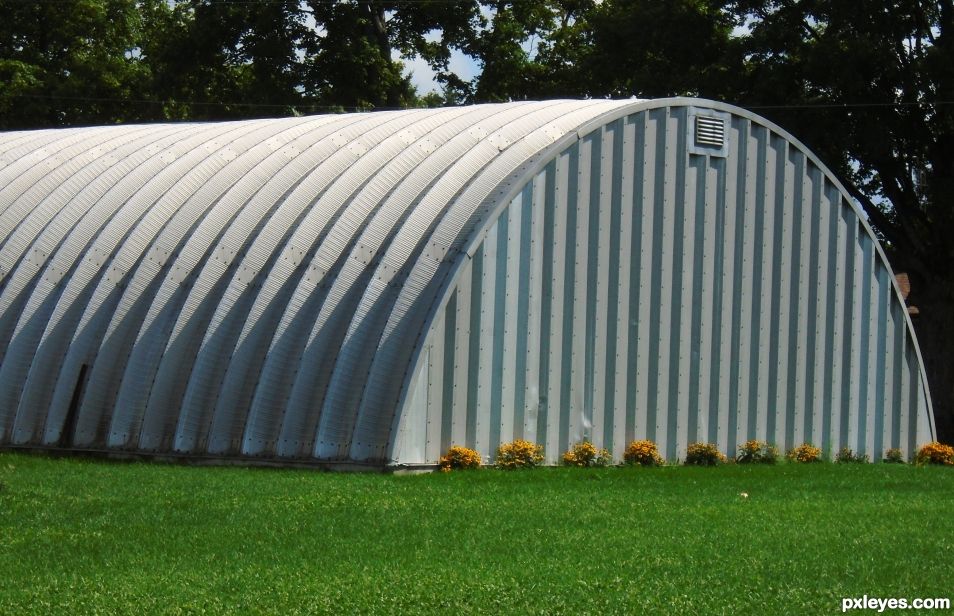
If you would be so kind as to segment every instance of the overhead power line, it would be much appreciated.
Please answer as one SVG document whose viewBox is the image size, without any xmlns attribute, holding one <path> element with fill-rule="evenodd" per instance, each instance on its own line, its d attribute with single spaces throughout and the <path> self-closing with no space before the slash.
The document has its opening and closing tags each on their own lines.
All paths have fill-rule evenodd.
<svg viewBox="0 0 954 616">
<path fill-rule="evenodd" d="M 353 106 L 312 104 L 307 102 L 269 103 L 262 103 L 231 101 L 164 100 L 108 97 L 64 96 L 49 94 L 11 94 L 10 98 L 96 102 L 126 103 L 160 105 L 174 104 L 183 105 L 234 106 L 277 109 L 291 107 L 313 109 L 344 109 L 365 110 L 366 108 Z M 954 101 L 925 101 L 923 102 L 867 102 L 843 103 L 761 104 L 733 103 L 739 106 L 749 109 L 854 109 L 877 108 L 920 107 L 946 106 L 954 105 Z M 379 111 L 384 108 L 374 108 Z"/>
</svg>

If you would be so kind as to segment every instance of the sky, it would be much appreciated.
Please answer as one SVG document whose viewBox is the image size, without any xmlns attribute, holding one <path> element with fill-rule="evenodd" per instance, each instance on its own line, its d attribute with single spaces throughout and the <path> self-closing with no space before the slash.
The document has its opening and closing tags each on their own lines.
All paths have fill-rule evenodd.
<svg viewBox="0 0 954 616">
<path fill-rule="evenodd" d="M 405 65 L 405 70 L 411 72 L 411 80 L 420 96 L 432 91 L 440 92 L 440 85 L 434 79 L 435 74 L 423 59 L 419 58 L 410 59 L 399 58 Z M 480 68 L 475 60 L 458 51 L 453 51 L 449 63 L 450 70 L 466 81 L 473 79 L 480 72 Z"/>
</svg>

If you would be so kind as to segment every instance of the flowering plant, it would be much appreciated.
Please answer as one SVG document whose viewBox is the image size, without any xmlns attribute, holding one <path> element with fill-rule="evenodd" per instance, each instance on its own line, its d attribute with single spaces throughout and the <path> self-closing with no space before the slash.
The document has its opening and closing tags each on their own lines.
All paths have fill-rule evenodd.
<svg viewBox="0 0 954 616">
<path fill-rule="evenodd" d="M 806 443 L 794 448 L 787 454 L 787 457 L 790 461 L 802 463 L 812 463 L 821 461 L 821 449 L 812 445 L 811 443 Z"/>
<path fill-rule="evenodd" d="M 624 461 L 629 464 L 633 465 L 648 466 L 662 466 L 663 460 L 659 454 L 656 444 L 650 440 L 638 440 L 630 443 L 627 447 L 624 453 Z"/>
<path fill-rule="evenodd" d="M 604 448 L 598 449 L 588 441 L 584 441 L 575 445 L 563 455 L 563 464 L 569 466 L 574 466 L 585 467 L 592 466 L 603 467 L 608 465 L 612 459 L 607 449 Z"/>
<path fill-rule="evenodd" d="M 884 462 L 889 463 L 895 463 L 902 464 L 905 462 L 901 448 L 891 448 L 885 451 L 885 455 Z"/>
<path fill-rule="evenodd" d="M 762 441 L 756 440 L 750 440 L 738 447 L 738 453 L 736 459 L 737 463 L 752 463 L 773 464 L 777 463 L 779 455 L 778 449 L 774 446 Z"/>
<path fill-rule="evenodd" d="M 855 454 L 852 449 L 848 447 L 843 447 L 836 455 L 835 462 L 842 463 L 866 463 L 870 461 L 867 454 Z"/>
<path fill-rule="evenodd" d="M 936 442 L 931 442 L 921 447 L 915 457 L 915 463 L 919 465 L 929 464 L 942 465 L 954 465 L 954 450 L 951 446 Z"/>
<path fill-rule="evenodd" d="M 495 464 L 498 468 L 509 470 L 513 470 L 519 468 L 531 468 L 542 464 L 544 460 L 543 447 L 522 439 L 518 439 L 510 443 L 504 444 L 497 448 Z"/>
<path fill-rule="evenodd" d="M 710 466 L 716 466 L 727 462 L 726 456 L 721 453 L 716 445 L 708 443 L 692 443 L 687 448 L 686 456 L 684 462 L 687 465 Z"/>
<path fill-rule="evenodd" d="M 450 472 L 451 470 L 480 468 L 481 460 L 479 453 L 472 449 L 461 446 L 451 446 L 446 453 L 439 461 L 441 472 Z"/>
</svg>

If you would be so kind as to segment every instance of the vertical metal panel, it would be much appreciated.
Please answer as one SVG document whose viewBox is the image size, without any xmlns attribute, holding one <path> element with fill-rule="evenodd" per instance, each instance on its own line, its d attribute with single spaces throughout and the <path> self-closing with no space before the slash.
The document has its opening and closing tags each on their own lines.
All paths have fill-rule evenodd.
<svg viewBox="0 0 954 616">
<path fill-rule="evenodd" d="M 755 178 L 751 168 L 755 165 L 755 156 L 749 122 L 740 120 L 738 128 L 739 157 L 737 161 L 734 212 L 734 237 L 731 293 L 732 297 L 731 324 L 729 328 L 731 344 L 728 357 L 729 373 L 728 428 L 726 438 L 725 451 L 735 451 L 740 432 L 746 429 L 748 411 L 748 389 L 744 386 L 747 379 L 750 356 L 749 347 L 749 301 L 751 297 L 751 233 L 752 195 Z"/>
<path fill-rule="evenodd" d="M 712 404 L 713 372 L 712 356 L 715 346 L 715 313 L 711 304 L 717 300 L 719 282 L 717 272 L 718 247 L 717 240 L 721 233 L 721 211 L 717 192 L 720 185 L 720 168 L 713 163 L 724 159 L 706 159 L 699 173 L 704 176 L 698 180 L 702 187 L 698 192 L 696 218 L 696 280 L 693 292 L 694 306 L 694 329 L 698 346 L 693 356 L 693 381 L 695 385 L 695 396 L 690 395 L 690 401 L 694 409 L 695 421 L 694 430 L 690 429 L 687 439 L 691 441 L 712 442 L 711 431 L 717 427 L 717 406 Z"/>
<path fill-rule="evenodd" d="M 593 427 L 586 415 L 591 410 L 584 407 L 587 399 L 587 356 L 588 336 L 591 332 L 589 316 L 592 311 L 590 291 L 597 281 L 590 274 L 590 229 L 593 224 L 592 208 L 598 210 L 599 204 L 591 202 L 590 185 L 591 157 L 599 158 L 601 141 L 597 135 L 590 139 L 585 139 L 577 146 L 579 150 L 568 152 L 566 184 L 558 187 L 558 191 L 565 190 L 567 197 L 567 231 L 566 284 L 568 288 L 563 323 L 563 355 L 566 360 L 562 378 L 559 441 L 548 444 L 552 456 L 568 449 L 573 442 L 584 438 L 583 430 Z"/>
<path fill-rule="evenodd" d="M 761 220 L 765 211 L 761 205 L 766 141 L 766 130 L 762 127 L 749 122 L 744 195 L 738 205 L 743 212 L 741 221 L 743 232 L 736 237 L 741 243 L 740 287 L 736 290 L 740 297 L 737 326 L 739 330 L 740 350 L 734 364 L 738 365 L 738 380 L 736 400 L 737 429 L 729 435 L 729 451 L 734 451 L 737 446 L 745 441 L 746 435 L 753 433 L 758 412 L 757 387 L 759 375 L 759 318 L 761 286 Z"/>
<path fill-rule="evenodd" d="M 875 342 L 876 356 L 873 379 L 875 387 L 875 399 L 882 409 L 888 402 L 888 384 L 889 378 L 886 372 L 889 328 L 888 327 L 888 304 L 891 298 L 891 288 L 888 271 L 879 264 L 876 268 L 875 284 L 876 310 L 875 318 L 876 326 L 872 328 L 876 336 Z M 882 452 L 886 429 L 884 412 L 880 409 L 875 413 L 874 430 L 871 440 L 871 444 L 867 451 L 870 455 L 877 455 Z"/>
<path fill-rule="evenodd" d="M 500 421 L 497 430 L 497 443 L 513 441 L 516 410 L 515 405 L 518 372 L 523 373 L 526 360 L 525 350 L 521 353 L 521 342 L 525 343 L 525 329 L 518 328 L 520 299 L 525 296 L 525 285 L 521 288 L 522 242 L 524 236 L 522 218 L 525 212 L 523 198 L 525 193 L 521 193 L 507 210 L 506 216 L 508 233 L 501 238 L 501 242 L 505 242 L 506 260 L 505 267 L 502 273 L 498 273 L 498 284 L 504 288 L 503 296 L 498 299 L 498 304 L 502 301 L 501 319 L 502 333 L 499 342 L 499 347 L 495 351 L 495 362 L 499 362 L 501 372 L 499 393 Z"/>
<path fill-rule="evenodd" d="M 483 271 L 485 251 L 483 245 L 473 256 L 469 289 L 469 322 L 468 333 L 469 337 L 466 367 L 468 375 L 466 390 L 466 435 L 465 439 L 467 446 L 479 450 L 481 445 L 478 441 L 479 412 L 490 412 L 486 407 L 481 410 L 478 406 L 483 330 L 483 311 L 482 307 L 484 275 Z"/>
<path fill-rule="evenodd" d="M 550 291 L 549 274 L 545 264 L 545 252 L 553 248 L 546 240 L 547 221 L 545 215 L 547 191 L 545 176 L 552 176 L 552 171 L 548 167 L 529 182 L 531 209 L 529 285 L 526 292 L 528 299 L 527 337 L 525 383 L 523 438 L 535 442 L 539 441 L 538 425 L 544 423 L 543 416 L 546 412 L 545 387 L 540 365 L 548 356 L 548 348 L 544 343 L 548 338 L 543 327 L 549 322 L 541 315 L 548 314 Z"/>
<path fill-rule="evenodd" d="M 470 415 L 469 393 L 472 376 L 470 354 L 470 323 L 471 293 L 473 268 L 468 266 L 462 273 L 457 288 L 455 321 L 456 325 L 454 357 L 455 364 L 453 398 L 453 411 L 451 443 L 473 447 L 473 438 L 468 419 Z"/>
<path fill-rule="evenodd" d="M 786 404 L 785 381 L 789 378 L 788 349 L 791 343 L 788 337 L 790 326 L 789 319 L 790 307 L 792 244 L 791 230 L 792 216 L 788 201 L 792 189 L 794 170 L 787 141 L 777 136 L 773 139 L 777 161 L 773 207 L 773 226 L 772 245 L 774 250 L 771 302 L 770 349 L 767 398 L 768 412 L 765 440 L 775 443 L 784 443 L 787 416 L 791 411 Z"/>
<path fill-rule="evenodd" d="M 617 317 L 615 336 L 607 335 L 616 339 L 615 374 L 607 373 L 607 379 L 613 378 L 612 404 L 607 400 L 607 415 L 612 414 L 612 440 L 604 437 L 604 444 L 616 456 L 625 449 L 627 442 L 631 440 L 635 422 L 635 376 L 636 324 L 638 301 L 633 300 L 639 289 L 635 274 L 638 270 L 640 231 L 638 223 L 640 219 L 635 206 L 635 193 L 641 169 L 637 155 L 641 153 L 642 124 L 638 128 L 632 116 L 625 118 L 622 131 L 620 162 L 621 179 L 619 189 L 619 232 L 616 250 L 611 252 L 611 257 L 619 266 L 619 284 L 614 311 Z M 607 387 L 608 396 L 611 390 Z"/>
<path fill-rule="evenodd" d="M 667 110 L 661 109 L 649 112 L 649 122 L 655 126 L 655 143 L 648 144 L 655 152 L 654 165 L 651 184 L 653 220 L 649 245 L 652 251 L 653 267 L 646 273 L 650 274 L 648 350 L 647 362 L 653 362 L 656 366 L 648 368 L 646 435 L 650 440 L 663 441 L 660 435 L 660 419 L 664 419 L 666 377 L 668 373 L 668 354 L 664 354 L 668 346 L 669 329 L 665 326 L 668 319 L 668 304 L 665 299 L 665 292 L 671 284 L 671 233 L 667 238 L 665 222 L 672 220 L 672 216 L 667 216 L 666 190 L 672 181 L 666 176 L 674 173 L 669 158 L 670 150 L 666 147 L 667 133 Z"/>
<path fill-rule="evenodd" d="M 440 444 L 440 452 L 444 452 L 455 443 L 454 402 L 456 382 L 455 377 L 456 373 L 458 340 L 457 319 L 457 305 L 459 290 L 455 290 L 446 306 L 443 327 L 444 326 L 442 379 L 440 440 L 433 439 Z"/>
<path fill-rule="evenodd" d="M 411 463 L 419 463 L 427 460 L 425 442 L 428 430 L 427 411 L 429 405 L 428 396 L 433 391 L 429 386 L 427 375 L 427 368 L 430 362 L 430 349 L 424 353 L 423 361 L 419 366 L 412 379 L 411 395 L 408 400 L 407 410 L 402 416 L 401 425 L 396 436 L 397 441 L 396 448 L 401 459 Z"/>
<path fill-rule="evenodd" d="M 690 441 L 689 434 L 696 431 L 697 415 L 692 407 L 696 384 L 692 369 L 692 357 L 696 351 L 699 336 L 694 327 L 695 281 L 698 277 L 696 251 L 702 249 L 701 242 L 697 242 L 696 217 L 698 210 L 698 197 L 705 194 L 704 182 L 701 186 L 698 163 L 687 156 L 686 131 L 680 125 L 679 138 L 676 142 L 678 154 L 676 165 L 678 170 L 675 200 L 681 205 L 676 210 L 676 221 L 674 233 L 676 260 L 679 265 L 674 266 L 673 306 L 674 320 L 673 330 L 679 333 L 672 343 L 673 354 L 671 362 L 670 385 L 670 398 L 671 402 L 669 450 L 675 452 L 675 456 L 682 457 Z M 678 113 L 677 117 L 682 123 L 684 116 Z"/>
<path fill-rule="evenodd" d="M 479 356 L 478 360 L 477 387 L 475 406 L 476 422 L 475 444 L 478 451 L 484 454 L 493 454 L 498 443 L 493 442 L 495 420 L 499 415 L 499 408 L 493 405 L 495 394 L 493 383 L 500 374 L 494 370 L 494 359 L 497 336 L 495 328 L 498 315 L 496 298 L 498 294 L 497 281 L 497 272 L 502 260 L 498 258 L 500 226 L 500 220 L 489 229 L 483 244 L 482 277 L 479 307 L 480 311 L 479 334 L 477 342 Z"/>
<path fill-rule="evenodd" d="M 445 317 L 435 322 L 428 336 L 431 341 L 427 351 L 428 361 L 426 371 L 427 382 L 426 387 L 427 398 L 426 419 L 426 442 L 422 458 L 415 462 L 421 462 L 438 459 L 443 451 L 441 447 L 442 443 L 444 398 L 445 387 L 443 381 L 445 374 L 445 362 L 446 336 L 445 325 L 447 321 Z"/>
<path fill-rule="evenodd" d="M 507 307 L 507 286 L 508 268 L 510 264 L 509 250 L 510 238 L 510 215 L 500 217 L 494 227 L 496 231 L 496 246 L 494 278 L 492 284 L 494 290 L 492 303 L 488 308 L 488 314 L 492 314 L 492 336 L 490 368 L 491 373 L 490 388 L 490 433 L 489 440 L 490 446 L 494 451 L 501 443 L 501 425 L 505 417 L 512 423 L 512 411 L 506 414 L 502 407 L 510 401 L 503 396 L 503 377 L 506 307 Z M 510 207 L 507 211 L 512 211 L 518 208 Z"/>
<path fill-rule="evenodd" d="M 794 352 L 790 357 L 793 361 L 795 374 L 789 385 L 793 393 L 791 398 L 792 414 L 792 427 L 785 444 L 786 449 L 806 441 L 810 436 L 805 430 L 806 423 L 810 423 L 810 412 L 806 396 L 807 364 L 811 357 L 808 341 L 809 326 L 814 327 L 814 323 L 809 323 L 808 315 L 810 308 L 809 284 L 811 249 L 810 244 L 813 210 L 811 206 L 812 184 L 810 177 L 811 163 L 802 156 L 797 163 L 796 181 L 794 205 L 796 209 L 797 251 L 793 257 L 793 285 L 797 284 L 797 290 L 793 287 L 793 308 L 797 313 L 797 319 L 793 321 L 790 339 L 796 341 Z"/>
<path fill-rule="evenodd" d="M 610 325 L 615 331 L 615 297 L 612 302 L 609 295 L 618 293 L 619 263 L 610 263 L 610 255 L 618 252 L 618 239 L 619 221 L 618 212 L 622 135 L 622 119 L 601 130 L 600 152 L 590 152 L 587 186 L 590 220 L 588 246 L 587 303 L 590 307 L 587 317 L 583 406 L 579 440 L 587 439 L 601 446 L 612 441 L 612 436 L 607 434 L 607 427 L 612 428 L 612 399 L 612 379 L 607 389 L 607 376 L 615 374 L 616 336 L 609 333 Z M 581 165 L 587 164 L 587 160 L 581 160 Z"/>
<path fill-rule="evenodd" d="M 508 337 L 515 339 L 515 360 L 512 367 L 514 374 L 513 409 L 513 420 L 510 438 L 525 438 L 528 418 L 536 413 L 528 411 L 528 376 L 531 362 L 529 333 L 532 321 L 532 300 L 534 263 L 533 256 L 537 254 L 533 226 L 534 221 L 535 205 L 532 183 L 528 183 L 520 197 L 521 209 L 519 220 L 519 256 L 516 260 L 518 271 L 513 281 L 508 281 L 508 293 L 516 295 L 516 319 Z M 538 397 L 538 392 L 534 392 L 533 397 Z"/>
<path fill-rule="evenodd" d="M 568 255 L 568 250 L 575 249 L 575 244 L 569 244 L 566 240 L 569 227 L 568 218 L 572 213 L 567 205 L 568 167 L 567 155 L 562 155 L 557 159 L 553 174 L 554 183 L 553 194 L 553 227 L 549 282 L 551 302 L 549 311 L 543 314 L 548 321 L 547 401 L 545 420 L 545 440 L 537 438 L 551 449 L 549 455 L 553 456 L 553 448 L 558 446 L 561 426 L 561 415 L 564 405 L 563 396 L 564 384 L 568 382 L 566 365 L 570 360 L 564 337 L 564 324 L 567 317 L 567 297 L 573 293 L 571 259 Z"/>
<path fill-rule="evenodd" d="M 856 359 L 858 342 L 857 327 L 859 310 L 858 286 L 857 282 L 859 274 L 858 261 L 859 257 L 858 236 L 859 226 L 853 213 L 845 202 L 842 209 L 845 222 L 845 233 L 842 239 L 845 262 L 842 290 L 844 300 L 842 354 L 839 359 L 841 371 L 841 390 L 842 402 L 840 442 L 852 447 L 857 441 L 857 391 L 856 393 L 858 363 Z"/>
<path fill-rule="evenodd" d="M 541 298 L 539 368 L 538 368 L 540 400 L 535 431 L 538 443 L 545 440 L 549 433 L 552 409 L 557 408 L 549 397 L 551 385 L 551 361 L 553 357 L 552 332 L 554 328 L 552 314 L 554 306 L 559 307 L 562 303 L 554 300 L 554 290 L 556 286 L 554 278 L 554 242 L 562 217 L 557 215 L 555 187 L 556 181 L 556 160 L 543 171 L 544 177 L 542 194 L 543 214 L 540 218 L 543 229 L 543 249 L 541 257 L 541 283 L 544 290 Z"/>
<path fill-rule="evenodd" d="M 757 375 L 753 374 L 754 380 L 750 390 L 753 399 L 752 407 L 756 416 L 750 416 L 748 435 L 756 434 L 760 440 L 766 440 L 768 434 L 774 431 L 775 415 L 777 411 L 769 401 L 769 373 L 773 364 L 772 351 L 777 347 L 773 342 L 773 334 L 778 328 L 772 324 L 774 316 L 772 298 L 777 296 L 774 277 L 775 265 L 779 260 L 775 252 L 775 194 L 778 190 L 778 160 L 785 155 L 779 154 L 776 137 L 767 130 L 764 139 L 760 146 L 760 161 L 759 170 L 761 189 L 756 193 L 760 196 L 757 208 L 762 214 L 756 217 L 757 234 L 754 261 L 757 272 L 759 293 L 753 299 L 753 346 L 758 349 Z"/>
<path fill-rule="evenodd" d="M 810 440 L 832 454 L 858 435 L 857 419 L 849 408 L 858 388 L 864 387 L 870 408 L 862 438 L 894 443 L 909 414 L 901 410 L 905 368 L 899 365 L 904 338 L 898 337 L 894 313 L 867 312 L 866 370 L 883 375 L 884 386 L 878 390 L 871 373 L 862 387 L 853 376 L 861 348 L 855 321 L 863 301 L 855 297 L 854 286 L 863 280 L 884 311 L 892 288 L 866 234 L 859 238 L 857 215 L 843 202 L 844 197 L 805 154 L 773 130 L 736 117 L 727 158 L 685 155 L 683 111 L 656 109 L 594 131 L 558 156 L 553 176 L 554 216 L 547 229 L 530 228 L 544 247 L 536 247 L 529 271 L 543 273 L 536 260 L 547 250 L 548 288 L 528 273 L 528 303 L 543 313 L 548 351 L 537 369 L 537 334 L 532 325 L 525 328 L 529 360 L 520 373 L 542 368 L 547 374 L 547 433 L 534 439 L 545 445 L 550 463 L 574 442 L 586 438 L 620 456 L 627 440 L 648 436 L 657 440 L 666 458 L 681 457 L 690 442 L 713 440 L 730 456 L 740 442 L 754 437 L 786 448 Z M 510 227 L 528 205 L 516 196 L 489 229 L 499 234 L 502 220 Z M 486 357 L 468 371 L 487 382 L 486 370 L 501 371 Z M 483 271 L 482 280 L 510 293 L 513 283 Z M 525 189 L 539 194 L 549 175 L 543 169 Z M 873 267 L 869 276 L 857 266 L 856 254 L 867 254 Z M 518 262 L 512 251 L 519 234 L 509 233 L 507 268 Z M 483 411 L 479 400 L 472 412 L 487 415 L 496 426 L 493 400 Z M 513 304 L 507 302 L 501 309 L 509 331 Z M 546 200 L 536 197 L 538 211 Z"/>
<path fill-rule="evenodd" d="M 656 182 L 657 165 L 658 121 L 652 120 L 649 113 L 640 114 L 643 138 L 640 151 L 643 155 L 641 167 L 637 162 L 641 181 L 635 188 L 637 215 L 641 221 L 641 230 L 639 244 L 639 254 L 634 256 L 639 283 L 637 289 L 639 298 L 637 319 L 638 325 L 636 343 L 637 351 L 635 377 L 635 424 L 632 439 L 651 438 L 654 432 L 655 418 L 650 414 L 649 379 L 655 362 L 649 358 L 653 353 L 651 342 L 655 333 L 651 328 L 651 316 L 654 312 L 653 306 L 658 303 L 658 296 L 654 291 L 658 284 L 653 275 L 658 268 L 658 257 L 654 242 L 656 227 L 656 213 L 652 196 Z"/>
<path fill-rule="evenodd" d="M 591 170 L 591 176 L 600 178 L 599 190 L 601 207 L 599 235 L 596 239 L 600 250 L 598 261 L 600 276 L 596 330 L 599 337 L 595 346 L 595 359 L 592 378 L 598 389 L 593 396 L 598 406 L 594 413 L 593 440 L 611 451 L 620 451 L 621 447 L 615 443 L 615 430 L 624 428 L 625 412 L 625 384 L 628 379 L 624 377 L 620 388 L 616 387 L 617 364 L 625 361 L 625 343 L 621 356 L 618 343 L 621 338 L 625 339 L 628 331 L 624 324 L 621 337 L 618 317 L 620 293 L 626 295 L 628 282 L 628 258 L 625 265 L 620 260 L 622 227 L 626 226 L 631 233 L 631 218 L 622 221 L 622 204 L 625 198 L 631 200 L 632 179 L 624 172 L 626 162 L 631 163 L 627 171 L 632 171 L 632 163 L 624 156 L 627 133 L 632 140 L 632 127 L 624 118 L 612 125 L 612 131 L 604 131 L 604 151 L 609 148 L 608 137 L 612 137 L 612 169 Z"/>
<path fill-rule="evenodd" d="M 833 192 L 830 199 L 832 209 L 829 241 L 830 263 L 828 284 L 832 291 L 829 310 L 831 326 L 829 348 L 829 372 L 826 397 L 829 407 L 826 435 L 830 447 L 842 442 L 841 428 L 845 409 L 842 380 L 844 375 L 841 364 L 844 356 L 845 330 L 845 311 L 846 297 L 845 282 L 846 252 L 848 245 L 846 238 L 847 227 L 843 202 L 840 194 L 832 186 Z"/>
<path fill-rule="evenodd" d="M 869 238 L 862 236 L 863 271 L 860 283 L 862 295 L 859 334 L 861 339 L 859 393 L 860 413 L 857 451 L 868 452 L 872 446 L 875 408 L 874 381 L 874 365 L 876 358 L 873 351 L 877 344 L 875 337 L 876 323 L 872 322 L 875 317 L 877 296 L 873 289 L 875 270 L 874 248 Z"/>
</svg>

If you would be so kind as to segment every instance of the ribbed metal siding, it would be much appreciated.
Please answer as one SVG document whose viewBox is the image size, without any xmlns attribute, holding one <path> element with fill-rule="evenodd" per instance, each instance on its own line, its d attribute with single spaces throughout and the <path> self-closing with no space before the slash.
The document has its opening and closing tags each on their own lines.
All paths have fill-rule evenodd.
<svg viewBox="0 0 954 616">
<path fill-rule="evenodd" d="M 498 443 L 522 436 L 545 443 L 552 460 L 575 439 L 588 438 L 620 454 L 627 441 L 647 435 L 676 457 L 692 439 L 716 441 L 726 452 L 752 434 L 787 445 L 810 438 L 831 446 L 845 442 L 872 454 L 898 442 L 909 449 L 933 431 L 922 371 L 906 314 L 870 232 L 823 170 L 782 131 L 726 106 L 687 99 L 668 102 L 561 101 L 220 124 L 117 127 L 0 135 L 0 444 L 227 456 L 385 462 L 433 462 L 452 443 L 469 443 L 490 456 Z M 725 120 L 727 145 L 697 144 L 692 130 L 699 115 Z"/>
<path fill-rule="evenodd" d="M 484 231 L 471 259 L 465 263 L 423 342 L 417 380 L 410 382 L 403 422 L 396 423 L 394 459 L 409 462 L 434 461 L 434 453 L 452 444 L 467 445 L 490 457 L 500 443 L 522 437 L 544 444 L 550 463 L 575 442 L 586 439 L 620 457 L 627 441 L 653 438 L 668 459 L 683 457 L 688 443 L 708 440 L 730 455 L 746 439 L 757 438 L 788 448 L 809 440 L 832 454 L 845 445 L 878 460 L 889 446 L 911 451 L 933 435 L 923 381 L 904 308 L 874 240 L 843 193 L 800 147 L 767 125 L 734 114 L 727 131 L 728 157 L 689 154 L 686 106 L 649 109 L 609 123 L 569 146 L 538 172 Z"/>
</svg>

